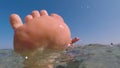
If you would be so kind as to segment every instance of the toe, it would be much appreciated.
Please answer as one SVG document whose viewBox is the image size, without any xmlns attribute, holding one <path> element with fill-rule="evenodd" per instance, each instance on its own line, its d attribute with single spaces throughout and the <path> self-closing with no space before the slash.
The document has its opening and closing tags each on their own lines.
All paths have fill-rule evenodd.
<svg viewBox="0 0 120 68">
<path fill-rule="evenodd" d="M 41 16 L 46 15 L 48 15 L 47 11 L 45 10 L 41 10 L 40 13 Z"/>
<path fill-rule="evenodd" d="M 33 16 L 32 15 L 28 15 L 25 17 L 25 21 L 26 23 L 33 19 Z"/>
<path fill-rule="evenodd" d="M 14 14 L 13 13 L 10 17 L 10 21 L 11 25 L 14 30 L 23 25 L 21 18 L 18 16 L 20 15 Z"/>
<path fill-rule="evenodd" d="M 63 18 L 59 15 L 57 14 L 52 14 L 49 16 L 51 16 L 58 19 L 59 20 L 63 21 L 64 22 Z"/>
<path fill-rule="evenodd" d="M 32 14 L 33 18 L 38 17 L 40 17 L 40 15 L 39 11 L 35 10 L 31 12 L 33 13 Z"/>
</svg>

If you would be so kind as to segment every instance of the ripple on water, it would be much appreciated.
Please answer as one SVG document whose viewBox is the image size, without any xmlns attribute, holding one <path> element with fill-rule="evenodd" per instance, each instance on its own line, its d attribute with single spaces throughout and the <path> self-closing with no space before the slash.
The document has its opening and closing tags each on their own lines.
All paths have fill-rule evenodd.
<svg viewBox="0 0 120 68">
<path fill-rule="evenodd" d="M 77 48 L 76 46 L 76 48 L 72 50 L 68 50 L 68 51 L 64 53 L 63 51 L 59 51 L 47 50 L 43 52 L 35 51 L 30 54 L 23 57 L 16 53 L 12 50 L 8 49 L 1 49 L 0 52 L 0 68 L 25 68 L 23 67 L 28 68 L 45 68 L 46 65 L 50 66 L 51 65 L 55 66 L 53 67 L 56 68 L 120 68 L 119 66 L 120 62 L 120 47 L 118 46 L 109 47 L 107 46 L 102 46 L 98 44 L 93 45 L 93 44 L 89 45 L 83 46 Z M 71 56 L 73 57 L 70 57 Z"/>
</svg>

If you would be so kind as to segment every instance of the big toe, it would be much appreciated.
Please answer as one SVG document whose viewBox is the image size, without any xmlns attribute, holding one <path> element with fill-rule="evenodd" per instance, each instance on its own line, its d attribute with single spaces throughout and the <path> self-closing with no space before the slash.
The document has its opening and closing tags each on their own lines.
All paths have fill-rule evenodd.
<svg viewBox="0 0 120 68">
<path fill-rule="evenodd" d="M 21 18 L 20 19 L 19 15 L 15 14 L 11 14 L 10 18 L 10 22 L 13 29 L 17 29 L 19 27 L 23 25 Z"/>
<path fill-rule="evenodd" d="M 51 16 L 59 20 L 64 22 L 63 18 L 59 15 L 57 14 L 51 14 Z"/>
</svg>

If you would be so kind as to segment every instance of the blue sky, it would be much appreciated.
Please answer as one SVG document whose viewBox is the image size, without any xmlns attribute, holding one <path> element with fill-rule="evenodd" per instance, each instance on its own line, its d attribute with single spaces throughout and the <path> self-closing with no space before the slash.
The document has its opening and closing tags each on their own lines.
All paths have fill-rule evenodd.
<svg viewBox="0 0 120 68">
<path fill-rule="evenodd" d="M 120 6 L 120 0 L 13 0 L 0 0 L 0 49 L 4 49 L 13 48 L 13 34 L 14 34 L 9 22 L 9 18 L 10 14 L 15 13 L 19 14 L 22 18 L 23 22 L 24 21 L 24 17 L 28 14 L 30 14 L 32 10 L 39 10 L 46 9 L 50 15 L 52 13 L 57 13 L 61 15 L 70 28 L 71 29 L 72 37 L 80 37 L 81 41 L 77 42 L 81 44 L 82 43 L 86 44 L 93 43 L 97 43 L 108 44 L 111 42 L 116 43 L 120 43 Z"/>
</svg>

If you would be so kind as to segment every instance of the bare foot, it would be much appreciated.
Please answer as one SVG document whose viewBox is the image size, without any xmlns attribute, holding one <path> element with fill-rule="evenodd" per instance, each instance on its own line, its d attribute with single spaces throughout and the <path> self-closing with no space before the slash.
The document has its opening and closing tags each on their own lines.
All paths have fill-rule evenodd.
<svg viewBox="0 0 120 68">
<path fill-rule="evenodd" d="M 34 12 L 33 10 L 31 14 L 26 16 L 25 18 L 25 22 L 23 25 L 23 21 L 22 23 L 20 16 L 16 14 L 12 14 L 10 17 L 10 19 L 11 25 L 14 31 L 14 49 L 15 51 L 20 53 L 25 51 L 26 50 L 30 51 L 33 50 L 40 48 L 47 49 L 54 49 L 63 50 L 65 47 L 65 45 L 69 44 L 71 39 L 71 35 L 70 31 L 68 27 L 64 22 L 64 21 L 61 16 L 60 16 L 56 14 L 52 14 L 49 16 L 46 10 L 43 10 L 39 12 L 40 11 L 35 10 Z"/>
</svg>

